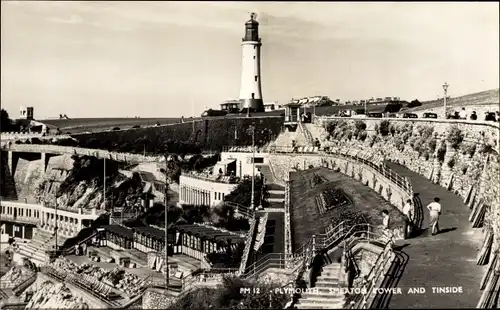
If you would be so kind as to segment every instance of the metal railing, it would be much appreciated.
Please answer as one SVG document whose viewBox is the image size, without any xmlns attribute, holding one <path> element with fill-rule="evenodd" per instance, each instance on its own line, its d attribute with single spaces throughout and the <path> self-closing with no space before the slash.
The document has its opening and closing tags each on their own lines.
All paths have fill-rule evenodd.
<svg viewBox="0 0 500 310">
<path fill-rule="evenodd" d="M 383 162 L 383 160 L 377 160 L 376 162 L 370 161 L 370 158 L 375 157 L 360 150 L 346 151 L 339 148 L 306 147 L 292 148 L 289 146 L 271 146 L 266 149 L 261 149 L 260 152 L 273 153 L 284 153 L 288 155 L 319 155 L 327 157 L 330 156 L 338 156 L 356 161 L 361 163 L 381 174 L 399 187 L 406 191 L 409 195 L 413 193 L 411 185 L 408 179 L 399 175 L 386 166 Z M 226 152 L 240 152 L 244 151 L 237 148 L 236 146 Z M 363 157 L 357 155 L 362 152 Z"/>
<path fill-rule="evenodd" d="M 392 264 L 391 256 L 393 256 L 393 246 L 394 242 L 393 238 L 389 238 L 389 239 L 385 244 L 382 251 L 378 256 L 376 261 L 370 271 L 363 282 L 363 286 L 362 293 L 356 296 L 351 302 L 349 308 L 354 309 L 370 309 L 373 301 L 373 291 L 376 287 L 380 281 L 381 276 L 385 276 L 384 272 L 389 264 Z"/>
<path fill-rule="evenodd" d="M 76 244 L 69 248 L 61 251 L 61 255 L 70 255 L 74 253 L 76 248 L 75 247 L 75 246 L 79 246 L 83 244 L 83 243 L 87 243 L 88 245 L 89 240 L 93 240 L 91 239 L 97 236 L 97 232 L 94 232 L 94 233 L 82 240 L 77 242 Z"/>
<path fill-rule="evenodd" d="M 196 179 L 204 181 L 220 183 L 229 184 L 237 184 L 240 182 L 240 178 L 235 176 L 222 176 L 211 174 L 213 175 L 205 174 L 199 174 L 191 172 L 188 173 L 183 171 L 182 176 Z"/>
<path fill-rule="evenodd" d="M 225 203 L 226 205 L 234 208 L 235 213 L 241 214 L 244 217 L 248 219 L 252 219 L 255 215 L 255 211 L 244 205 L 229 201 L 224 201 L 224 205 Z"/>
<path fill-rule="evenodd" d="M 258 222 L 256 217 L 254 216 L 251 220 L 250 224 L 250 228 L 247 234 L 246 243 L 245 242 L 245 247 L 240 265 L 239 274 L 243 274 L 246 269 L 246 265 L 248 260 L 248 258 L 252 245 L 252 241 L 255 234 L 255 231 L 257 227 Z"/>
</svg>

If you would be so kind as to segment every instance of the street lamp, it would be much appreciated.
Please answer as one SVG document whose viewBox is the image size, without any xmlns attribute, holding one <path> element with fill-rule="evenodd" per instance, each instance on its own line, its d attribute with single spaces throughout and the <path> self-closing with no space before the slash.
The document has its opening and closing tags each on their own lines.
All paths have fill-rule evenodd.
<svg viewBox="0 0 500 310">
<path fill-rule="evenodd" d="M 446 120 L 446 109 L 447 101 L 446 103 L 447 97 L 447 91 L 449 86 L 446 82 L 442 85 L 444 92 L 444 117 Z"/>
<path fill-rule="evenodd" d="M 165 228 L 164 234 L 165 242 L 165 248 L 164 246 L 165 252 L 165 257 L 164 258 L 166 270 L 166 289 L 165 291 L 167 295 L 169 284 L 169 275 L 168 254 L 168 177 L 167 173 L 168 169 L 168 156 L 169 155 L 165 154 L 165 177 L 164 198 L 165 210 L 164 214 Z"/>
<path fill-rule="evenodd" d="M 255 189 L 255 122 L 252 122 L 252 125 L 248 127 L 247 134 L 252 135 L 252 153 L 253 151 L 252 160 L 252 179 L 251 194 L 251 198 L 250 209 L 254 211 L 255 211 L 254 191 Z"/>
</svg>

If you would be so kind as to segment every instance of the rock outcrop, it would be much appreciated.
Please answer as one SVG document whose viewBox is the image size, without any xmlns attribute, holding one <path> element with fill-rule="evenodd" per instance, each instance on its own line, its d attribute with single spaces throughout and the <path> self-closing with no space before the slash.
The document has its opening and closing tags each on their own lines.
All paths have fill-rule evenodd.
<svg viewBox="0 0 500 310">
<path fill-rule="evenodd" d="M 32 287 L 23 293 L 22 299 L 28 294 L 34 294 L 25 309 L 89 309 L 89 306 L 82 297 L 74 296 L 70 289 L 62 283 L 55 284 L 49 281 L 46 281 L 36 290 Z"/>
</svg>

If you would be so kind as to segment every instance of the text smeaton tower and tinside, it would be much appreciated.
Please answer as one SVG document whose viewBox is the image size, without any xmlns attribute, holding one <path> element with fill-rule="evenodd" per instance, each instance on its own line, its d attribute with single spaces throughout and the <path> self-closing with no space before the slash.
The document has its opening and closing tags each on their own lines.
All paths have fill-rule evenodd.
<svg viewBox="0 0 500 310">
<path fill-rule="evenodd" d="M 256 14 L 252 12 L 251 19 L 245 23 L 245 35 L 242 41 L 242 70 L 240 94 L 239 99 L 241 103 L 240 110 L 245 111 L 249 108 L 251 112 L 263 112 L 264 110 L 261 85 L 260 54 L 260 50 L 262 45 L 258 30 L 260 24 L 255 20 Z"/>
</svg>

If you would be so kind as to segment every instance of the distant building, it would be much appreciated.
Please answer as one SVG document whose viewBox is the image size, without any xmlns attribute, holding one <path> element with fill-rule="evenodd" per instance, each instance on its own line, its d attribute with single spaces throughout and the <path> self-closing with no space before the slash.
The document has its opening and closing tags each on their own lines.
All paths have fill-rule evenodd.
<svg viewBox="0 0 500 310">
<path fill-rule="evenodd" d="M 239 100 L 228 100 L 219 105 L 220 106 L 222 111 L 225 111 L 229 113 L 237 113 L 239 112 L 240 102 Z"/>
<path fill-rule="evenodd" d="M 20 112 L 19 119 L 33 120 L 34 118 L 34 108 L 32 107 L 20 107 Z"/>
<path fill-rule="evenodd" d="M 264 106 L 264 110 L 267 112 L 277 110 L 281 107 L 278 104 L 278 102 L 268 102 L 270 103 L 265 103 Z"/>
</svg>

